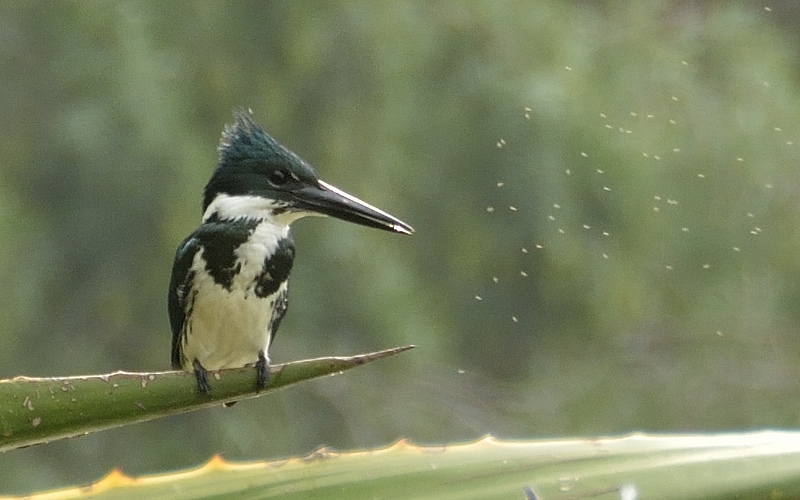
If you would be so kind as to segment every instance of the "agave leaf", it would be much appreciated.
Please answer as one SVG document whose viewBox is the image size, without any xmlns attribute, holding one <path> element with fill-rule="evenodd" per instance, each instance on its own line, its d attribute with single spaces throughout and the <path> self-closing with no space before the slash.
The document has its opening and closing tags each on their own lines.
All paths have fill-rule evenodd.
<svg viewBox="0 0 800 500">
<path fill-rule="evenodd" d="M 348 357 L 328 357 L 271 366 L 269 383 L 266 389 L 257 393 L 254 386 L 255 374 L 253 367 L 211 372 L 211 394 L 204 395 L 197 392 L 194 374 L 177 371 L 144 373 L 116 372 L 111 374 L 45 378 L 17 377 L 0 381 L 0 451 L 27 446 L 138 422 L 209 407 L 225 402 L 256 397 L 299 382 L 337 373 L 408 350 L 415 346 L 405 346 L 372 353 Z"/>
<path fill-rule="evenodd" d="M 49 492 L 45 498 L 84 498 L 101 499 L 158 498 L 181 499 L 214 498 L 348 499 L 356 498 L 407 499 L 484 499 L 491 498 L 564 500 L 587 499 L 730 499 L 798 498 L 800 494 L 800 432 L 757 432 L 753 433 L 705 435 L 633 435 L 612 438 L 540 440 L 511 442 L 486 438 L 470 444 L 420 447 L 401 441 L 385 449 L 340 453 L 322 449 L 308 457 L 268 462 L 231 463 L 217 456 L 198 469 L 133 478 L 115 470 L 93 485 Z"/>
</svg>

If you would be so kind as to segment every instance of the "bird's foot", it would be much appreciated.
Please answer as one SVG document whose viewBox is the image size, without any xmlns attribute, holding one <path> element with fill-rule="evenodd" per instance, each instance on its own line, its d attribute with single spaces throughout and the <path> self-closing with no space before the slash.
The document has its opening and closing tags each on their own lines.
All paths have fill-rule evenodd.
<svg viewBox="0 0 800 500">
<path fill-rule="evenodd" d="M 260 350 L 258 354 L 258 360 L 255 365 L 256 371 L 256 390 L 259 391 L 265 388 L 269 378 L 269 364 L 267 359 L 263 350 Z"/>
<path fill-rule="evenodd" d="M 198 392 L 202 394 L 209 394 L 210 390 L 210 387 L 208 383 L 208 372 L 196 358 L 192 363 L 194 374 L 196 379 Z"/>
</svg>

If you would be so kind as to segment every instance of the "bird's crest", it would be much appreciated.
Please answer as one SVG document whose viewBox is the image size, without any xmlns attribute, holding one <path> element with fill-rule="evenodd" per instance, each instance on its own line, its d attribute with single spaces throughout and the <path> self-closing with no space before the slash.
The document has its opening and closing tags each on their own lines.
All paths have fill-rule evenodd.
<svg viewBox="0 0 800 500">
<path fill-rule="evenodd" d="M 262 158 L 267 159 L 273 156 L 290 153 L 255 123 L 249 110 L 240 110 L 235 112 L 235 123 L 231 125 L 226 125 L 221 137 L 218 149 L 220 165 L 226 164 L 250 158 Z"/>
</svg>

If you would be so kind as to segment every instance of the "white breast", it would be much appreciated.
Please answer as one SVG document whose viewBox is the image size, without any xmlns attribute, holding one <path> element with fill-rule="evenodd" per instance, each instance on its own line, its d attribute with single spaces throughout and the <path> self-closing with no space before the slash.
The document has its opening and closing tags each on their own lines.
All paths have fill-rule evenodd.
<svg viewBox="0 0 800 500">
<path fill-rule="evenodd" d="M 240 367 L 255 363 L 261 349 L 267 357 L 271 335 L 270 326 L 276 301 L 286 291 L 287 283 L 283 283 L 274 294 L 261 298 L 256 295 L 253 289 L 255 277 L 261 272 L 265 259 L 275 251 L 279 240 L 288 236 L 288 226 L 283 227 L 263 222 L 256 229 L 249 241 L 237 249 L 237 265 L 240 270 L 233 280 L 230 291 L 215 282 L 212 276 L 207 273 L 201 250 L 195 255 L 192 266 L 195 276 L 192 288 L 196 295 L 191 303 L 191 314 L 187 314 L 186 334 L 183 354 L 189 362 L 196 359 L 208 370 Z"/>
</svg>

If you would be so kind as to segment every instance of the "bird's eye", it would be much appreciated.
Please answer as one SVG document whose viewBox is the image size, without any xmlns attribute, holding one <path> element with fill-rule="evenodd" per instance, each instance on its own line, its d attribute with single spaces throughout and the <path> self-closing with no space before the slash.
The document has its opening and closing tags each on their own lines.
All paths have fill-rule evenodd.
<svg viewBox="0 0 800 500">
<path fill-rule="evenodd" d="M 276 169 L 271 172 L 268 179 L 270 183 L 274 186 L 279 187 L 285 185 L 289 181 L 290 175 L 284 170 L 280 169 Z"/>
</svg>

